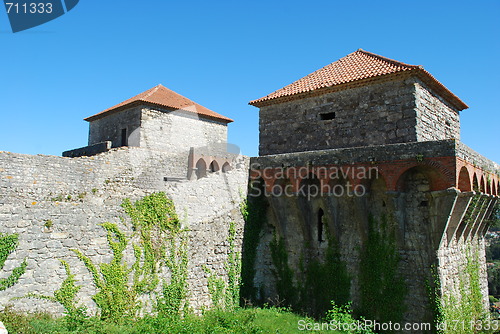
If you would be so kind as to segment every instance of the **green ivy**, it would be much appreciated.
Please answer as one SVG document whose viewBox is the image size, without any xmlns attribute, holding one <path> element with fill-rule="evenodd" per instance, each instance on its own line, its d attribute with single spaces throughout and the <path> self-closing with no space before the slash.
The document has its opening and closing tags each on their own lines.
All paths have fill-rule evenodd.
<svg viewBox="0 0 500 334">
<path fill-rule="evenodd" d="M 0 269 L 4 269 L 3 268 L 8 257 L 17 247 L 19 243 L 18 236 L 17 234 L 0 234 Z M 8 288 L 13 286 L 26 271 L 27 264 L 27 260 L 25 258 L 20 266 L 14 269 L 9 277 L 0 279 L 0 291 L 6 290 Z"/>
<path fill-rule="evenodd" d="M 145 291 L 141 279 L 138 275 L 134 275 L 133 283 L 130 283 L 130 275 L 140 260 L 136 255 L 136 262 L 131 268 L 123 259 L 123 254 L 128 244 L 129 239 L 125 235 L 114 223 L 105 223 L 100 225 L 107 231 L 107 242 L 113 253 L 113 259 L 108 263 L 101 263 L 97 265 L 87 256 L 78 250 L 73 249 L 78 258 L 82 261 L 87 269 L 92 275 L 93 281 L 98 292 L 92 298 L 99 310 L 101 318 L 116 323 L 121 323 L 134 318 L 140 307 L 138 300 L 139 295 Z M 151 282 L 156 282 L 154 274 Z M 150 264 L 146 263 L 142 266 L 147 266 Z"/>
<path fill-rule="evenodd" d="M 483 304 L 483 296 L 481 291 L 480 278 L 480 259 L 479 252 L 469 244 L 466 250 L 466 261 L 464 269 L 459 276 L 459 296 L 451 294 L 443 297 L 440 301 L 442 305 L 442 321 L 440 325 L 441 332 L 445 334 L 449 333 L 464 334 L 474 332 L 472 324 L 484 325 L 489 322 L 489 315 Z"/>
<path fill-rule="evenodd" d="M 400 261 L 400 257 L 396 247 L 395 234 L 394 228 L 388 224 L 387 217 L 383 216 L 380 223 L 371 215 L 369 219 L 368 234 L 360 253 L 360 271 L 359 280 L 361 303 L 361 313 L 369 319 L 373 319 L 382 322 L 400 322 L 403 317 L 405 309 L 404 302 L 406 296 L 407 290 L 403 277 L 398 272 Z"/>
<path fill-rule="evenodd" d="M 67 277 L 63 282 L 60 288 L 54 292 L 54 296 L 49 296 L 30 293 L 25 296 L 13 299 L 30 298 L 47 300 L 61 304 L 64 308 L 67 317 L 66 322 L 69 329 L 73 330 L 83 323 L 87 317 L 87 309 L 83 306 L 78 306 L 77 294 L 82 287 L 75 284 L 76 280 L 70 270 L 69 264 L 65 260 L 60 260 L 62 265 L 64 266 Z"/>
<path fill-rule="evenodd" d="M 350 292 L 351 280 L 347 270 L 347 266 L 341 259 L 338 244 L 334 238 L 329 237 L 324 261 L 314 260 L 307 265 L 305 271 L 305 283 L 302 289 L 301 294 L 302 303 L 309 314 L 318 318 L 322 316 L 326 311 L 330 309 L 332 301 L 339 305 L 347 305 L 350 299 Z"/>
<path fill-rule="evenodd" d="M 243 201 L 240 207 L 245 223 L 243 234 L 241 278 L 240 297 L 245 300 L 257 302 L 257 289 L 254 285 L 255 269 L 255 265 L 257 254 L 257 250 L 260 239 L 260 235 L 267 219 L 266 220 L 266 215 L 268 204 L 266 198 L 262 195 L 258 197 L 249 196 L 247 200 Z"/>
<path fill-rule="evenodd" d="M 228 237 L 229 250 L 227 260 L 224 264 L 224 266 L 227 276 L 227 282 L 222 278 L 213 273 L 208 267 L 204 266 L 203 270 L 207 273 L 208 287 L 214 308 L 219 309 L 232 310 L 239 306 L 240 300 L 240 288 L 241 266 L 241 254 L 236 249 L 236 225 L 234 222 L 230 222 Z"/>
<path fill-rule="evenodd" d="M 276 291 L 278 298 L 283 299 L 286 304 L 294 308 L 299 308 L 299 290 L 294 282 L 294 272 L 290 267 L 288 261 L 288 253 L 285 242 L 284 240 L 275 234 L 273 239 L 270 244 L 271 256 L 274 267 L 273 273 L 276 280 Z"/>
</svg>

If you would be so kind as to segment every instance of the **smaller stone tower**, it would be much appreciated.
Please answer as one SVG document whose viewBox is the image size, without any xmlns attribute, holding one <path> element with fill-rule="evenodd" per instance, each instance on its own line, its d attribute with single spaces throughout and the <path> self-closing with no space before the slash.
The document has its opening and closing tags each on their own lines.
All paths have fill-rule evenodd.
<svg viewBox="0 0 500 334">
<path fill-rule="evenodd" d="M 227 142 L 227 126 L 232 120 L 194 102 L 160 84 L 150 89 L 99 113 L 84 119 L 90 123 L 88 147 L 65 152 L 62 156 L 69 156 L 92 155 L 113 148 L 126 146 L 147 148 L 148 149 L 173 153 L 178 152 L 184 152 L 188 153 L 191 147 L 204 147 Z"/>
</svg>

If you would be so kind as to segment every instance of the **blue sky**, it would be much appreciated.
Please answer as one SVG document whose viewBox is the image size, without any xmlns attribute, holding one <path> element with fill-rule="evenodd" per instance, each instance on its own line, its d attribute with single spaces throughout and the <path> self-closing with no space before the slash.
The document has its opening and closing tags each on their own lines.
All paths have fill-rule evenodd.
<svg viewBox="0 0 500 334">
<path fill-rule="evenodd" d="M 2 118 L 0 137 L 0 150 L 22 153 L 60 155 L 62 151 L 87 145 L 88 124 L 83 119 L 160 83 L 173 90 L 211 109 L 235 120 L 229 127 L 229 141 L 240 146 L 245 155 L 256 156 L 258 149 L 258 109 L 247 104 L 251 100 L 264 96 L 360 48 L 407 63 L 422 65 L 471 107 L 461 113 L 463 142 L 490 159 L 500 162 L 498 131 L 500 120 L 498 97 L 500 90 L 500 1 L 308 1 L 190 1 L 176 2 L 155 0 L 135 1 L 110 1 L 80 0 L 79 5 L 62 17 L 41 26 L 15 34 L 11 32 L 6 13 L 0 9 L 1 68 L 0 81 L 0 111 Z"/>
</svg>

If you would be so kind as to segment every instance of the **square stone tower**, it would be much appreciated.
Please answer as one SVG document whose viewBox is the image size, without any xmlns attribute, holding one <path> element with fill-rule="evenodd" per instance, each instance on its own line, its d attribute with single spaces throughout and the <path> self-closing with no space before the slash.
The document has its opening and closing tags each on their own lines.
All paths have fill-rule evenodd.
<svg viewBox="0 0 500 334">
<path fill-rule="evenodd" d="M 260 109 L 260 139 L 259 154 L 263 155 L 324 149 L 353 147 L 449 139 L 460 139 L 460 129 L 459 112 L 468 106 L 440 83 L 429 73 L 420 66 L 404 64 L 360 49 L 318 70 L 299 80 L 262 98 L 249 102 Z"/>
<path fill-rule="evenodd" d="M 256 213 L 249 221 L 265 222 L 247 229 L 261 229 L 253 261 L 253 272 L 245 277 L 243 297 L 260 301 L 277 300 L 317 316 L 331 307 L 330 300 L 340 304 L 351 301 L 356 312 L 370 319 L 386 323 L 435 323 L 437 318 L 451 323 L 450 314 L 466 314 L 470 321 L 480 319 L 488 308 L 485 250 L 485 235 L 500 192 L 500 166 L 475 152 L 460 142 L 459 112 L 468 106 L 421 67 L 392 60 L 360 49 L 285 87 L 249 103 L 259 108 L 260 156 L 252 159 L 249 205 Z M 442 305 L 442 319 L 436 312 L 436 305 Z M 433 289 L 433 299 L 429 299 L 429 289 Z M 253 251 L 244 248 L 243 254 Z M 469 314 L 472 307 L 478 312 Z"/>
<path fill-rule="evenodd" d="M 112 141 L 112 147 L 133 146 L 171 152 L 189 151 L 190 147 L 196 147 L 227 142 L 227 126 L 232 120 L 194 102 L 160 84 L 142 93 L 86 119 L 90 123 L 89 138 L 89 146 L 106 141 Z"/>
</svg>

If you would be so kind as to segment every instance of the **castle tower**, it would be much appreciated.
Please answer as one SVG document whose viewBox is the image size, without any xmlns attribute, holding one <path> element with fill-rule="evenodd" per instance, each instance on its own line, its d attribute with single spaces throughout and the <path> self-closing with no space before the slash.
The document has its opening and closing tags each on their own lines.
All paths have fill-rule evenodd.
<svg viewBox="0 0 500 334">
<path fill-rule="evenodd" d="M 460 139 L 460 129 L 459 112 L 468 106 L 440 83 L 421 66 L 410 65 L 393 60 L 360 49 L 339 60 L 322 68 L 299 80 L 262 98 L 249 102 L 260 109 L 260 155 L 338 148 L 450 139 Z"/>
<path fill-rule="evenodd" d="M 203 147 L 227 142 L 227 126 L 232 120 L 196 103 L 160 84 L 150 89 L 116 105 L 92 116 L 85 118 L 89 123 L 89 132 L 88 147 L 65 152 L 64 156 L 92 155 L 112 148 L 128 146 L 167 152 L 184 152 L 188 153 L 191 147 Z"/>
<path fill-rule="evenodd" d="M 260 207 L 261 217 L 269 223 L 262 224 L 252 274 L 246 276 L 247 298 L 266 300 L 284 300 L 288 304 L 317 315 L 328 308 L 330 299 L 342 303 L 351 300 L 356 311 L 370 319 L 386 322 L 434 322 L 436 302 L 460 313 L 470 294 L 482 295 L 475 309 L 488 308 L 484 236 L 500 190 L 500 166 L 475 152 L 460 142 L 459 112 L 468 106 L 421 67 L 398 62 L 361 49 L 285 87 L 249 103 L 259 108 L 260 157 L 252 159 L 249 204 Z M 439 300 L 429 299 L 429 289 L 438 291 Z"/>
</svg>

